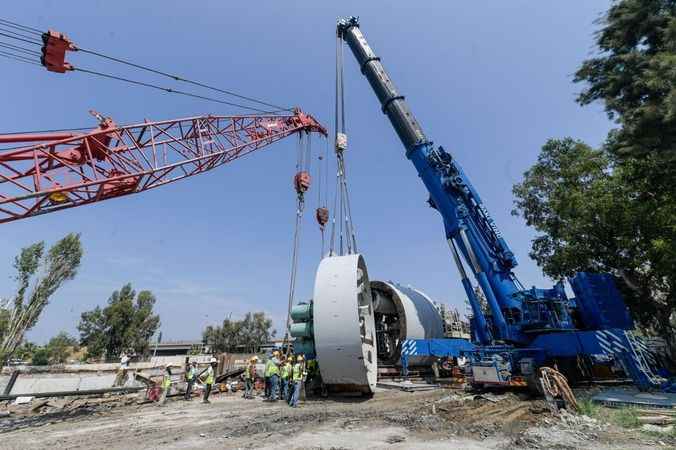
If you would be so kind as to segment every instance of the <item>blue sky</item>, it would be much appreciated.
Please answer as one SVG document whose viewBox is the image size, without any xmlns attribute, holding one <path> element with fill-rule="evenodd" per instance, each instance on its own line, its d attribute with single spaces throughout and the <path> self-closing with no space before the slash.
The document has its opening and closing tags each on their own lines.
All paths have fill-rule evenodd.
<svg viewBox="0 0 676 450">
<path fill-rule="evenodd" d="M 338 16 L 359 15 L 364 33 L 431 139 L 451 151 L 463 166 L 521 263 L 515 270 L 525 285 L 550 286 L 528 255 L 533 233 L 520 218 L 512 217 L 512 186 L 535 160 L 542 144 L 550 137 L 573 136 L 598 146 L 611 126 L 599 105 L 582 108 L 573 103 L 580 86 L 572 85 L 572 75 L 582 60 L 593 54 L 594 22 L 610 2 L 461 1 L 341 1 L 338 7 L 315 1 L 201 2 L 168 1 L 99 1 L 79 2 L 38 1 L 4 4 L 2 17 L 41 29 L 50 27 L 66 33 L 80 46 L 145 64 L 217 86 L 286 105 L 299 105 L 329 127 L 333 123 L 335 48 L 334 22 Z M 285 316 L 291 255 L 295 196 L 291 184 L 295 162 L 295 142 L 293 137 L 215 171 L 149 192 L 3 225 L 0 245 L 0 297 L 13 295 L 11 260 L 22 247 L 39 240 L 53 242 L 69 232 L 81 232 L 85 255 L 77 278 L 58 291 L 28 338 L 41 343 L 62 330 L 75 334 L 80 313 L 106 303 L 111 292 L 127 282 L 155 293 L 165 339 L 198 339 L 204 326 L 218 323 L 229 314 L 236 318 L 251 310 L 267 311 L 280 327 Z M 388 279 L 420 288 L 435 299 L 464 308 L 464 294 L 443 237 L 442 221 L 426 204 L 427 195 L 401 145 L 350 53 L 346 53 L 346 110 L 350 146 L 347 159 L 358 240 L 372 279 Z M 228 114 L 242 111 L 76 73 L 54 74 L 40 68 L 0 59 L 3 76 L 0 132 L 95 125 L 87 111 L 93 108 L 123 123 L 190 116 L 203 113 Z M 316 206 L 315 190 L 310 196 L 303 235 L 298 290 L 300 299 L 310 298 L 320 251 L 320 235 L 311 213 Z M 165 84 L 169 82 L 82 54 L 74 54 L 69 59 L 76 65 Z"/>
</svg>

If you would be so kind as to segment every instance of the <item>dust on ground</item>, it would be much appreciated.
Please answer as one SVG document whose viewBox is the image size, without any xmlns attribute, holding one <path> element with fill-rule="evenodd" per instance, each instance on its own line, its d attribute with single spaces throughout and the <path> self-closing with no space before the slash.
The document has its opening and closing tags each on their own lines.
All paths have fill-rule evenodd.
<svg viewBox="0 0 676 450">
<path fill-rule="evenodd" d="M 561 418 L 551 415 L 543 402 L 512 394 L 475 396 L 456 391 L 441 390 L 410 393 L 392 390 L 377 391 L 372 398 L 339 397 L 306 401 L 300 408 L 292 409 L 282 402 L 270 403 L 260 399 L 244 400 L 238 393 L 216 395 L 210 404 L 172 399 L 166 405 L 138 404 L 135 395 L 113 396 L 101 399 L 51 399 L 23 407 L 15 407 L 10 417 L 0 418 L 0 449 L 130 449 L 254 448 L 275 449 L 438 449 L 452 447 L 466 449 L 530 449 L 549 448 L 564 449 L 591 448 L 614 449 L 671 448 L 676 444 L 666 438 L 653 438 L 613 427 L 582 416 L 565 415 Z"/>
</svg>

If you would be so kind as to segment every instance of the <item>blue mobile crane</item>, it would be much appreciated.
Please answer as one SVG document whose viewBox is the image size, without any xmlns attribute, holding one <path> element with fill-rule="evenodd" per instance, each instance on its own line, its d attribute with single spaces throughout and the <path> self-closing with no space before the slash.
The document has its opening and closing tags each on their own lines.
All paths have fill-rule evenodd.
<svg viewBox="0 0 676 450">
<path fill-rule="evenodd" d="M 474 383 L 478 385 L 524 386 L 534 381 L 539 366 L 554 364 L 574 382 L 589 379 L 623 376 L 632 379 L 639 387 L 646 388 L 659 385 L 660 381 L 651 367 L 651 356 L 632 332 L 634 324 L 611 274 L 579 273 L 569 279 L 575 298 L 568 298 L 561 280 L 552 289 L 523 288 L 512 270 L 518 265 L 515 257 L 466 174 L 450 153 L 427 138 L 404 98 L 398 91 L 361 31 L 358 18 L 349 17 L 337 21 L 337 39 L 347 43 L 406 150 L 406 156 L 413 164 L 429 193 L 429 205 L 440 213 L 443 221 L 446 239 L 457 268 L 472 311 L 471 326 L 475 350 L 469 354 Z M 472 275 L 484 296 L 487 306 L 484 310 L 467 272 Z M 342 74 L 342 56 L 339 61 Z"/>
</svg>

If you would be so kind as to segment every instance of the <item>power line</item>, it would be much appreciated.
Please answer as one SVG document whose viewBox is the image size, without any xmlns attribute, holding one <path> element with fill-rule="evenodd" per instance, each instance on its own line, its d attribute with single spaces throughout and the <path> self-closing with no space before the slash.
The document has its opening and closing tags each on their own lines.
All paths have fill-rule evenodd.
<svg viewBox="0 0 676 450">
<path fill-rule="evenodd" d="M 8 30 L 9 29 L 0 28 L 0 31 L 8 33 L 12 33 L 12 34 L 23 38 L 30 39 L 36 39 L 34 36 L 30 36 L 19 33 L 10 29 Z"/>
<path fill-rule="evenodd" d="M 78 71 L 146 87 L 161 90 L 165 92 L 178 94 L 214 102 L 267 114 L 293 110 L 291 108 L 287 108 L 261 100 L 209 85 L 145 66 L 90 50 L 77 48 L 79 51 L 113 61 L 179 81 L 215 91 L 251 102 L 270 107 L 276 111 L 269 111 L 240 104 L 217 99 L 161 86 L 85 69 L 74 68 Z M 5 36 L 9 38 L 41 46 L 42 43 L 33 41 L 34 37 L 25 35 L 11 30 L 0 28 L 0 36 Z M 42 35 L 40 30 L 8 20 L 0 18 L 0 26 L 13 28 L 24 32 Z M 26 53 L 32 52 L 24 47 L 16 50 Z"/>
<path fill-rule="evenodd" d="M 0 47 L 11 49 L 15 51 L 19 51 L 33 56 L 37 56 L 40 57 L 41 55 L 39 52 L 35 51 L 29 49 L 4 42 L 0 42 Z"/>
<path fill-rule="evenodd" d="M 122 77 L 85 69 L 75 67 L 73 70 L 98 76 L 125 82 L 128 83 L 155 89 L 164 91 L 164 92 L 177 94 L 214 102 L 251 110 L 266 114 L 273 114 L 288 110 L 285 109 L 281 109 L 273 111 L 267 111 L 252 107 L 204 96 L 187 92 L 164 87 L 144 82 L 129 79 Z"/>
<path fill-rule="evenodd" d="M 8 37 L 12 39 L 14 39 L 25 42 L 40 46 L 42 46 L 42 43 L 37 42 L 25 39 L 20 38 L 13 35 L 8 34 L 0 32 L 0 35 Z"/>
<path fill-rule="evenodd" d="M 238 94 L 231 91 L 221 89 L 202 83 L 171 74 L 155 69 L 141 65 L 86 49 L 78 48 L 78 50 L 87 53 L 107 59 L 153 73 L 170 78 L 174 80 L 183 82 L 209 89 L 249 101 L 267 106 L 281 110 L 290 111 L 292 108 L 286 108 L 250 97 Z"/>
<path fill-rule="evenodd" d="M 37 29 L 27 26 L 23 25 L 4 19 L 0 19 L 0 23 L 4 23 L 4 26 L 9 26 L 18 29 L 30 32 L 41 35 L 43 32 Z"/>
<path fill-rule="evenodd" d="M 16 132 L 0 133 L 0 135 L 10 135 L 27 134 L 48 133 L 55 132 L 76 131 L 80 131 L 93 130 L 97 126 L 93 125 L 88 127 L 58 129 L 40 130 L 22 131 Z"/>
<path fill-rule="evenodd" d="M 41 66 L 41 64 L 35 61 L 23 56 L 14 54 L 8 52 L 0 51 L 0 56 L 10 59 L 30 64 Z"/>
</svg>

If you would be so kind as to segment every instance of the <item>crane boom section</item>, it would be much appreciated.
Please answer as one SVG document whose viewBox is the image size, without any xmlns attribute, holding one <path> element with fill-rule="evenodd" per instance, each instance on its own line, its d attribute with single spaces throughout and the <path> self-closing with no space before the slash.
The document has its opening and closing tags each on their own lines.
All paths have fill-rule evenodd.
<svg viewBox="0 0 676 450">
<path fill-rule="evenodd" d="M 0 136 L 0 142 L 22 142 L 26 145 L 9 149 L 0 149 L 0 223 L 11 221 L 147 190 L 207 171 L 269 145 L 287 136 L 301 132 L 315 132 L 326 135 L 326 130 L 311 116 L 297 109 L 292 114 L 282 115 L 216 116 L 212 115 L 120 126 L 96 113 L 100 123 L 99 127 L 87 133 L 31 134 Z"/>
<path fill-rule="evenodd" d="M 477 192 L 460 166 L 442 147 L 434 148 L 433 144 L 426 136 L 402 95 L 398 91 L 379 59 L 369 45 L 360 29 L 356 18 L 352 17 L 338 21 L 337 32 L 350 47 L 361 69 L 381 103 L 382 109 L 389 119 L 405 147 L 407 157 L 411 160 L 430 194 L 430 204 L 439 211 L 444 221 L 447 238 L 453 240 L 469 265 L 484 293 L 491 308 L 493 325 L 496 329 L 494 337 L 504 340 L 519 340 L 519 328 L 508 325 L 520 321 L 522 315 L 521 304 L 517 294 L 521 289 L 511 269 L 517 265 L 517 261 L 488 212 Z"/>
</svg>

